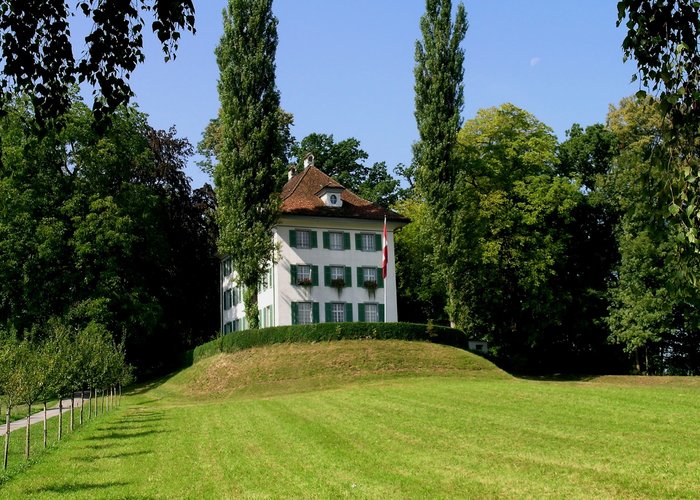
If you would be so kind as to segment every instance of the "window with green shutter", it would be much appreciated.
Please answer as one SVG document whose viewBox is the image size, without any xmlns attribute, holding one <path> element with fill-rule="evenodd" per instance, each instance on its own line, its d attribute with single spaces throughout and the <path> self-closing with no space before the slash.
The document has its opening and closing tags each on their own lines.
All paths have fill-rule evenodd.
<svg viewBox="0 0 700 500">
<path fill-rule="evenodd" d="M 362 234 L 360 233 L 356 233 L 355 236 L 355 249 L 358 250 L 362 250 Z"/>
<path fill-rule="evenodd" d="M 325 231 L 322 234 L 323 248 L 326 249 L 330 249 L 330 236 L 329 232 Z"/>
<path fill-rule="evenodd" d="M 313 248 L 318 248 L 318 246 L 317 231 L 310 231 L 310 247 Z"/>
<path fill-rule="evenodd" d="M 298 319 L 298 306 L 297 302 L 292 302 L 291 305 L 291 315 L 292 325 L 296 325 L 299 324 Z"/>
<path fill-rule="evenodd" d="M 351 248 L 351 242 L 350 233 L 346 233 L 348 232 L 344 233 L 343 232 L 344 248 L 346 250 L 350 250 Z"/>
<path fill-rule="evenodd" d="M 379 321 L 381 322 L 385 322 L 385 305 L 383 304 L 378 304 L 379 316 Z"/>
<path fill-rule="evenodd" d="M 232 305 L 232 293 L 231 289 L 229 289 L 224 291 L 223 298 L 223 306 L 224 310 L 226 310 L 231 309 Z"/>
<path fill-rule="evenodd" d="M 292 230 L 294 229 L 290 230 L 290 234 L 289 243 L 291 247 L 296 247 L 297 245 L 296 230 Z"/>
<path fill-rule="evenodd" d="M 319 284 L 319 271 L 318 266 L 314 265 L 315 266 L 311 266 L 311 272 L 312 286 L 318 286 Z"/>
<path fill-rule="evenodd" d="M 358 304 L 358 321 L 362 322 L 366 322 L 365 315 L 365 306 L 363 303 L 359 303 L 361 304 Z"/>
<path fill-rule="evenodd" d="M 326 323 L 333 322 L 332 310 L 333 304 L 331 303 L 326 303 L 325 306 L 325 321 Z"/>
<path fill-rule="evenodd" d="M 350 303 L 346 303 L 345 306 L 345 321 L 347 322 L 351 322 L 353 321 L 353 317 L 352 304 Z"/>
<path fill-rule="evenodd" d="M 381 251 L 382 249 L 382 235 L 378 234 L 376 234 L 375 237 L 375 251 Z"/>
<path fill-rule="evenodd" d="M 295 265 L 291 265 L 290 268 L 290 272 L 291 284 L 295 285 L 298 283 L 297 270 L 297 266 Z"/>
<path fill-rule="evenodd" d="M 381 267 L 378 267 L 376 273 L 377 288 L 383 288 L 384 286 L 384 281 L 382 271 L 383 271 Z"/>
</svg>

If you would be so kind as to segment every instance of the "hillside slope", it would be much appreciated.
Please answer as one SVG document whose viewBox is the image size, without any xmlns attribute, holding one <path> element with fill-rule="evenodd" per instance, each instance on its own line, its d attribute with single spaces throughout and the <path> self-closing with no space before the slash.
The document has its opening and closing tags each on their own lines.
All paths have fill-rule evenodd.
<svg viewBox="0 0 700 500">
<path fill-rule="evenodd" d="M 346 340 L 332 342 L 279 344 L 248 349 L 228 354 L 220 354 L 203 360 L 180 372 L 163 384 L 158 390 L 169 394 L 195 397 L 290 392 L 299 392 L 370 380 L 379 380 L 409 376 L 454 376 L 487 379 L 499 379 L 510 378 L 507 374 L 485 359 L 460 349 L 424 342 L 412 342 L 393 340 Z"/>
</svg>

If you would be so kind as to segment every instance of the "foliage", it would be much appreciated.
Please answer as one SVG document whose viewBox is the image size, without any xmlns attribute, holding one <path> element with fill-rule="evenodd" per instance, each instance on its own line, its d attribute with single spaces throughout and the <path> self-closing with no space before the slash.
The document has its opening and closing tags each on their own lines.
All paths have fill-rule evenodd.
<svg viewBox="0 0 700 500">
<path fill-rule="evenodd" d="M 480 110 L 475 118 L 466 122 L 459 135 L 459 152 L 462 164 L 455 231 L 459 231 L 465 246 L 457 254 L 452 267 L 463 279 L 455 291 L 454 318 L 470 335 L 487 339 L 499 358 L 515 369 L 533 369 L 541 358 L 543 348 L 555 337 L 564 308 L 556 285 L 557 271 L 565 259 L 569 237 L 567 224 L 572 220 L 572 212 L 581 202 L 582 195 L 575 184 L 566 179 L 555 176 L 557 142 L 552 131 L 530 114 L 510 104 L 498 107 Z"/>
<path fill-rule="evenodd" d="M 445 315 L 446 293 L 444 278 L 435 261 L 436 255 L 431 237 L 432 231 L 432 220 L 425 202 L 414 196 L 397 203 L 394 208 L 412 221 L 395 234 L 395 247 L 399 320 L 417 323 L 433 320 L 442 323 L 447 323 L 449 318 Z"/>
<path fill-rule="evenodd" d="M 191 148 L 187 142 L 176 137 L 174 131 L 155 131 L 148 126 L 146 116 L 132 109 L 118 109 L 112 116 L 112 126 L 102 134 L 95 133 L 92 113 L 81 103 L 76 101 L 60 131 L 48 128 L 38 136 L 27 100 L 16 100 L 0 122 L 3 158 L 0 170 L 0 315 L 4 327 L 14 328 L 20 336 L 35 329 L 40 337 L 52 318 L 64 318 L 68 326 L 83 328 L 93 320 L 105 326 L 117 339 L 125 335 L 129 359 L 143 370 L 164 369 L 170 356 L 209 337 L 216 328 L 218 260 L 215 255 L 215 228 L 213 218 L 211 189 L 206 187 L 193 193 L 183 170 Z"/>
<path fill-rule="evenodd" d="M 668 209 L 683 230 L 688 246 L 684 258 L 694 260 L 688 267 L 695 269 L 697 262 L 700 222 L 700 159 L 697 146 L 700 139 L 700 61 L 700 3 L 694 0 L 620 0 L 618 4 L 618 27 L 624 20 L 627 30 L 623 45 L 625 57 L 636 59 L 639 77 L 643 86 L 657 95 L 660 109 L 665 119 L 661 127 L 668 154 L 663 173 L 671 175 L 668 185 L 661 185 L 659 193 L 663 198 L 669 198 Z M 699 278 L 698 273 L 691 273 L 688 277 L 696 283 Z M 637 96 L 642 97 L 647 93 L 641 89 Z"/>
<path fill-rule="evenodd" d="M 297 170 L 303 169 L 303 160 L 308 153 L 313 153 L 316 165 L 346 188 L 357 194 L 361 197 L 384 207 L 388 207 L 397 201 L 400 194 L 399 181 L 395 179 L 388 173 L 386 162 L 377 162 L 368 168 L 363 162 L 368 158 L 368 154 L 360 148 L 360 141 L 353 137 L 336 142 L 332 134 L 312 133 L 291 147 L 291 153 L 297 160 Z"/>
<path fill-rule="evenodd" d="M 420 340 L 462 348 L 467 348 L 467 338 L 462 331 L 446 327 L 436 326 L 429 332 L 426 325 L 406 323 L 369 323 L 356 322 L 352 323 L 325 323 L 274 327 L 257 330 L 247 330 L 224 335 L 221 341 L 214 340 L 199 346 L 195 348 L 193 358 L 195 362 L 219 352 L 231 352 L 257 346 L 290 342 L 315 342 L 346 339 L 377 339 Z"/>
<path fill-rule="evenodd" d="M 677 372 L 685 374 L 696 373 L 700 370 L 700 352 L 698 348 L 698 308 L 700 300 L 696 287 L 685 278 L 690 274 L 697 274 L 700 270 L 692 260 L 685 259 L 681 250 L 684 237 L 681 229 L 667 220 L 665 207 L 669 205 L 671 194 L 664 186 L 677 187 L 682 181 L 666 169 L 667 148 L 662 122 L 662 112 L 653 99 L 624 99 L 608 116 L 609 127 L 625 147 L 618 158 L 607 190 L 623 211 L 617 234 L 621 260 L 618 272 L 618 281 L 611 291 L 612 301 L 609 320 L 612 341 L 620 344 L 634 357 L 637 371 L 648 373 Z"/>
<path fill-rule="evenodd" d="M 466 13 L 463 4 L 458 5 L 454 24 L 452 20 L 452 0 L 426 0 L 426 11 L 420 22 L 422 41 L 416 41 L 415 61 L 415 115 L 420 139 L 413 146 L 414 163 L 417 167 L 416 176 L 416 187 L 419 195 L 425 200 L 430 217 L 433 221 L 431 238 L 437 256 L 435 263 L 441 267 L 446 284 L 448 303 L 448 315 L 453 322 L 456 317 L 456 293 L 458 277 L 452 267 L 454 260 L 453 251 L 464 247 L 459 231 L 455 231 L 455 191 L 457 186 L 458 168 L 454 155 L 457 136 L 461 121 L 460 114 L 463 104 L 463 72 L 464 52 L 460 45 L 467 31 Z"/>
<path fill-rule="evenodd" d="M 224 15 L 224 33 L 216 50 L 216 55 L 221 75 L 218 86 L 221 108 L 221 144 L 218 164 L 214 172 L 217 202 L 217 220 L 220 231 L 218 243 L 219 251 L 230 257 L 239 282 L 246 286 L 245 311 L 251 328 L 258 328 L 257 286 L 274 257 L 272 230 L 278 220 L 281 200 L 278 195 L 284 182 L 285 152 L 285 136 L 280 133 L 279 94 L 275 85 L 275 53 L 277 45 L 277 19 L 272 15 L 272 0 L 230 0 Z"/>
<path fill-rule="evenodd" d="M 145 24 L 139 10 L 152 12 L 154 17 L 151 27 L 161 44 L 167 60 L 175 55 L 182 30 L 194 31 L 194 6 L 191 0 L 162 1 L 132 0 L 125 2 L 111 2 L 81 1 L 77 3 L 82 14 L 91 21 L 92 30 L 84 39 L 85 49 L 77 61 L 74 55 L 69 20 L 72 15 L 66 2 L 50 1 L 4 0 L 0 8 L 0 62 L 3 74 L 0 85 L 3 94 L 0 100 L 3 104 L 10 100 L 9 95 L 23 93 L 31 96 L 33 111 L 40 124 L 59 117 L 72 106 L 72 87 L 77 82 L 86 82 L 95 87 L 93 110 L 98 121 L 128 101 L 132 94 L 128 80 L 135 67 L 144 60 L 142 32 Z"/>
</svg>

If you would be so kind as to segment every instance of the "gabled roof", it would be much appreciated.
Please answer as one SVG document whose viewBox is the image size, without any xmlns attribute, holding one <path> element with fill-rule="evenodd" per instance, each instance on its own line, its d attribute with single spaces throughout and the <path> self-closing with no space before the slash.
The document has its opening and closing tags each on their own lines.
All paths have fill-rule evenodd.
<svg viewBox="0 0 700 500">
<path fill-rule="evenodd" d="M 340 184 L 315 166 L 311 165 L 291 178 L 282 189 L 282 215 L 299 215 L 341 217 L 375 220 L 383 220 L 386 215 L 387 221 L 409 222 L 409 219 L 389 209 L 384 208 L 360 197 Z M 343 203 L 341 207 L 330 207 L 325 205 L 323 201 L 318 195 L 325 188 L 331 188 L 341 189 L 341 199 Z"/>
</svg>

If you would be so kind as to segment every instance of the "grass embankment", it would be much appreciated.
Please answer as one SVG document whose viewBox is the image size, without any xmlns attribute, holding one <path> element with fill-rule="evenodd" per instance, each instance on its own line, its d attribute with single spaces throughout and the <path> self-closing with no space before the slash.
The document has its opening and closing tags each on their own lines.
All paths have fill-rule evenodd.
<svg viewBox="0 0 700 500">
<path fill-rule="evenodd" d="M 357 343 L 280 345 L 208 359 L 156 386 L 138 391 L 125 400 L 122 408 L 82 430 L 34 466 L 1 486 L 0 497 L 40 496 L 177 498 L 182 497 L 227 498 L 254 496 L 281 497 L 355 496 L 368 497 L 592 497 L 615 498 L 699 497 L 700 491 L 700 386 L 697 379 L 678 379 L 658 385 L 654 379 L 605 378 L 582 382 L 550 382 L 513 379 L 478 357 L 449 347 L 361 340 Z"/>
</svg>

